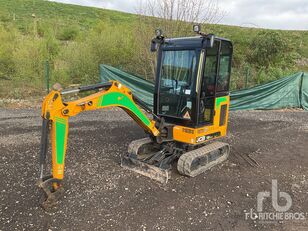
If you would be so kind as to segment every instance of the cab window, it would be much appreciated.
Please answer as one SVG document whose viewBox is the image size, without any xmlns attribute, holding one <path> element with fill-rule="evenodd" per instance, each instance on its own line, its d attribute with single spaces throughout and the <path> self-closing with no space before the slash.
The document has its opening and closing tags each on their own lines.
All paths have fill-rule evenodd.
<svg viewBox="0 0 308 231">
<path fill-rule="evenodd" d="M 214 46 L 206 49 L 206 56 L 204 69 L 202 82 L 200 99 L 199 110 L 199 123 L 203 124 L 204 123 L 211 123 L 213 122 L 214 110 L 214 105 L 215 97 L 214 99 L 215 91 L 218 62 L 217 64 L 218 58 L 220 42 L 216 41 L 215 40 Z"/>
<path fill-rule="evenodd" d="M 224 92 L 229 90 L 229 85 L 231 66 L 231 58 L 232 48 L 230 43 L 226 41 L 222 41 L 221 45 L 220 58 L 220 63 L 219 70 L 217 78 L 217 87 L 216 91 L 219 92 Z"/>
<path fill-rule="evenodd" d="M 199 55 L 199 51 L 193 50 L 171 50 L 169 51 L 163 51 L 162 66 L 161 73 L 161 77 L 159 87 L 159 114 L 164 115 L 176 117 L 186 119 L 191 119 L 192 101 L 191 94 L 192 96 L 194 78 L 196 74 L 197 62 L 197 58 Z"/>
</svg>

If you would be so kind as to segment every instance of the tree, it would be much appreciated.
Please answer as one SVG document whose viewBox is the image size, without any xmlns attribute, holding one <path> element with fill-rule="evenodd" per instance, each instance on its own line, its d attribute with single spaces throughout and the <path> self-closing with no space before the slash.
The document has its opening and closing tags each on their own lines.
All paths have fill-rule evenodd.
<svg viewBox="0 0 308 231">
<path fill-rule="evenodd" d="M 140 74 L 146 77 L 146 79 L 153 79 L 156 65 L 155 60 L 155 55 L 151 54 L 149 50 L 151 40 L 154 35 L 154 29 L 158 28 L 162 29 L 163 33 L 169 37 L 187 36 L 192 33 L 192 25 L 195 23 L 218 23 L 223 17 L 225 13 L 219 9 L 218 0 L 145 0 L 141 0 L 137 11 L 139 18 L 136 28 L 136 50 L 137 54 L 139 57 L 140 66 L 144 68 L 141 70 L 135 70 Z"/>
<path fill-rule="evenodd" d="M 157 18 L 156 23 L 170 36 L 179 36 L 179 33 L 183 33 L 187 34 L 191 29 L 191 25 L 196 22 L 201 23 L 216 23 L 220 21 L 225 14 L 220 9 L 217 0 L 154 0 L 141 0 L 138 15 L 144 15 L 151 16 L 153 20 L 153 18 Z"/>
</svg>

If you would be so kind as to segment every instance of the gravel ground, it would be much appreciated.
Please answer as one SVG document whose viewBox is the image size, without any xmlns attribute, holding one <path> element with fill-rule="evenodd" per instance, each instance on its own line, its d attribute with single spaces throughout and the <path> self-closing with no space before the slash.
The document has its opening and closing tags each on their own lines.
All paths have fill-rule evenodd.
<svg viewBox="0 0 308 231">
<path fill-rule="evenodd" d="M 0 214 L 0 230 L 246 230 L 308 230 L 308 113 L 301 111 L 244 111 L 232 112 L 229 120 L 229 135 L 223 139 L 231 144 L 231 153 L 229 159 L 224 163 L 195 178 L 182 177 L 174 169 L 171 181 L 165 186 L 119 167 L 120 157 L 126 150 L 129 143 L 133 140 L 145 137 L 144 133 L 123 111 L 99 111 L 83 114 L 70 120 L 70 131 L 64 184 L 65 194 L 56 211 L 47 213 L 39 207 L 40 190 L 35 186 L 39 174 L 38 159 L 41 121 L 38 110 L 12 109 L 0 109 L 0 199 L 1 203 Z M 271 191 L 271 179 L 278 179 L 278 189 L 290 195 L 293 203 L 288 213 L 304 213 L 306 220 L 291 220 L 266 222 L 249 218 L 245 220 L 245 214 L 251 210 L 256 211 L 258 191 Z M 269 198 L 264 203 L 263 212 L 275 212 Z M 279 201 L 280 206 L 286 201 Z"/>
</svg>

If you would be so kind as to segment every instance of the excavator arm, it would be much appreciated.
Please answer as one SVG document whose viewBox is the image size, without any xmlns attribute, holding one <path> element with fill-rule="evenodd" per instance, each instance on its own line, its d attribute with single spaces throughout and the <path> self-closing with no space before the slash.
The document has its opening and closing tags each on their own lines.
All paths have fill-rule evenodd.
<svg viewBox="0 0 308 231">
<path fill-rule="evenodd" d="M 132 92 L 127 87 L 116 81 L 112 81 L 110 82 L 82 87 L 73 90 L 61 91 L 61 89 L 54 90 L 49 93 L 44 100 L 42 106 L 42 119 L 43 117 L 40 155 L 40 178 L 38 184 L 44 191 L 47 196 L 46 201 L 42 203 L 44 207 L 53 206 L 62 190 L 61 181 L 64 177 L 65 159 L 69 126 L 69 117 L 74 116 L 84 111 L 88 111 L 111 107 L 120 107 L 140 126 L 148 133 L 155 137 L 159 136 L 160 132 L 155 126 L 155 121 L 150 119 L 146 115 L 137 104 L 139 100 L 133 96 Z M 76 101 L 64 102 L 62 96 L 66 94 L 93 90 L 100 89 L 98 92 L 77 100 Z M 52 147 L 52 168 L 51 175 L 47 176 L 44 176 L 44 170 L 46 163 L 46 157 L 48 150 L 48 137 L 49 133 Z"/>
</svg>

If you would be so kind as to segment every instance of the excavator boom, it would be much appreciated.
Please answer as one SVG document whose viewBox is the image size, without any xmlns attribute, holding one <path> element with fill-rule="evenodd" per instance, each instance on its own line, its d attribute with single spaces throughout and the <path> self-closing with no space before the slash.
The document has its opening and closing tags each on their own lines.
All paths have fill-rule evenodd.
<svg viewBox="0 0 308 231">
<path fill-rule="evenodd" d="M 46 97 L 43 102 L 42 109 L 42 119 L 43 117 L 40 155 L 40 175 L 39 186 L 44 190 L 48 197 L 47 200 L 53 200 L 57 198 L 53 193 L 60 187 L 61 183 L 60 183 L 64 176 L 65 159 L 69 126 L 69 117 L 74 116 L 84 111 L 89 111 L 109 107 L 119 107 L 126 111 L 128 115 L 134 119 L 140 127 L 141 127 L 149 134 L 154 137 L 159 135 L 159 131 L 155 126 L 155 121 L 150 119 L 146 115 L 137 104 L 132 93 L 127 87 L 116 81 L 110 81 L 112 82 L 83 87 L 74 90 L 62 91 L 59 89 L 51 91 Z M 44 176 L 44 169 L 48 147 L 48 133 L 50 133 L 52 152 L 52 176 Z M 100 91 L 75 101 L 67 102 L 63 101 L 62 95 L 86 91 L 100 89 Z"/>
</svg>

